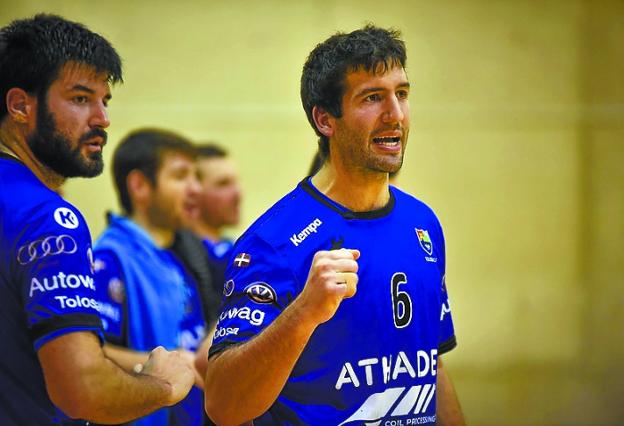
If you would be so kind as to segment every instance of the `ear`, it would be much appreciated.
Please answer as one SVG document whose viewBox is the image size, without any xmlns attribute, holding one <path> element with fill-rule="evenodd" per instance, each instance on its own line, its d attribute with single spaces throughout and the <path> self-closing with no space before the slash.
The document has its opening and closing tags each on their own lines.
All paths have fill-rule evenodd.
<svg viewBox="0 0 624 426">
<path fill-rule="evenodd" d="M 9 90 L 6 95 L 6 103 L 8 114 L 15 122 L 23 124 L 30 122 L 34 123 L 36 119 L 37 102 L 37 98 L 28 94 L 27 92 L 20 88 L 16 88 L 14 87 Z"/>
<path fill-rule="evenodd" d="M 312 115 L 316 126 L 320 133 L 329 138 L 333 136 L 335 129 L 335 118 L 331 114 L 321 107 L 317 106 L 313 106 Z"/>
<path fill-rule="evenodd" d="M 134 169 L 129 173 L 126 179 L 126 183 L 130 200 L 133 205 L 134 210 L 140 210 L 142 206 L 145 206 L 149 204 L 152 194 L 153 189 L 151 183 L 145 175 L 139 170 Z"/>
</svg>

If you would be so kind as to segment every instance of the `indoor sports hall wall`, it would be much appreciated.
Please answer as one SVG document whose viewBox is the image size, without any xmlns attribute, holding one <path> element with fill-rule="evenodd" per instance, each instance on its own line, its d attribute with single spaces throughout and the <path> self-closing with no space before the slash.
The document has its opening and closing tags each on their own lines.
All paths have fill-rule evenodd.
<svg viewBox="0 0 624 426">
<path fill-rule="evenodd" d="M 371 0 L 225 1 L 68 1 L 0 0 L 0 24 L 44 10 L 83 22 L 111 40 L 124 59 L 125 83 L 113 89 L 106 160 L 124 134 L 139 127 L 158 126 L 176 130 L 198 141 L 215 140 L 228 147 L 240 169 L 244 189 L 243 224 L 230 232 L 235 236 L 305 175 L 317 144 L 298 99 L 300 71 L 308 51 L 336 30 L 351 31 L 368 21 L 402 29 L 408 50 L 408 72 L 411 82 L 411 136 L 399 182 L 402 187 L 431 205 L 440 217 L 446 232 L 448 263 L 447 276 L 459 346 L 445 357 L 470 425 L 607 425 L 620 423 L 624 412 L 624 165 L 624 2 L 616 0 L 565 0 L 375 1 Z M 104 211 L 118 208 L 109 170 L 102 177 L 68 182 L 65 195 L 85 213 L 95 238 L 104 227 Z"/>
</svg>

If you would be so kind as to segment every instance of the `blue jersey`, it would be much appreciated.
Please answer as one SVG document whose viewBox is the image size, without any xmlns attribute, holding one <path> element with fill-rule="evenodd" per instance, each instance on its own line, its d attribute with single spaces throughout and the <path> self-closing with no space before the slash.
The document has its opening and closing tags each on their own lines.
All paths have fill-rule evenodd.
<svg viewBox="0 0 624 426">
<path fill-rule="evenodd" d="M 389 203 L 381 210 L 358 213 L 346 209 L 323 195 L 306 180 L 259 218 L 237 242 L 226 275 L 225 298 L 210 353 L 212 355 L 234 344 L 247 341 L 268 326 L 301 292 L 305 284 L 314 254 L 320 250 L 347 248 L 360 250 L 357 294 L 352 298 L 343 300 L 333 318 L 317 327 L 294 367 L 281 393 L 268 412 L 255 420 L 254 425 L 366 425 L 435 424 L 437 356 L 455 347 L 455 336 L 445 284 L 445 247 L 440 224 L 431 209 L 413 197 L 391 186 Z"/>
<path fill-rule="evenodd" d="M 204 238 L 203 243 L 209 257 L 209 262 L 212 273 L 212 280 L 213 288 L 217 291 L 223 287 L 224 279 L 228 261 L 231 255 L 233 247 L 233 242 L 229 240 L 222 240 L 216 243 Z"/>
<path fill-rule="evenodd" d="M 0 355 L 0 422 L 3 426 L 18 425 L 86 424 L 68 420 L 51 402 L 46 392 L 43 374 L 37 356 L 37 350 L 50 341 L 64 334 L 81 331 L 91 331 L 101 336 L 101 322 L 98 314 L 93 274 L 93 264 L 90 234 L 86 222 L 78 210 L 44 185 L 26 166 L 14 159 L 0 157 L 0 323 L 0 341 L 4 342 Z"/>
<path fill-rule="evenodd" d="M 129 219 L 112 216 L 110 225 L 96 245 L 95 257 L 96 281 L 106 340 L 111 343 L 138 351 L 149 351 L 160 344 L 169 350 L 180 348 L 195 352 L 205 337 L 205 324 L 197 285 L 172 252 L 157 247 L 145 231 Z M 134 425 L 183 426 L 201 426 L 203 418 L 203 394 L 199 388 L 193 387 L 187 396 L 175 406 L 163 408 L 149 415 L 129 423 Z"/>
</svg>

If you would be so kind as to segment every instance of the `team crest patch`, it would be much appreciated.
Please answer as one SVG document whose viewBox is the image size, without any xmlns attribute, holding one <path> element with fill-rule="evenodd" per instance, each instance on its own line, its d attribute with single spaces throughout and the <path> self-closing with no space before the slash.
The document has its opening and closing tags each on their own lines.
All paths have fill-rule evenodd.
<svg viewBox="0 0 624 426">
<path fill-rule="evenodd" d="M 432 255 L 433 251 L 433 247 L 427 230 L 426 230 L 415 228 L 415 231 L 419 240 L 419 242 L 424 251 L 429 255 Z"/>
<path fill-rule="evenodd" d="M 268 284 L 263 282 L 256 282 L 247 286 L 244 291 L 252 301 L 261 304 L 270 304 L 276 302 L 276 293 L 274 289 Z"/>
<path fill-rule="evenodd" d="M 223 294 L 225 297 L 229 297 L 233 292 L 235 287 L 235 283 L 234 281 L 230 279 L 224 285 Z"/>
<path fill-rule="evenodd" d="M 235 266 L 241 268 L 249 266 L 251 259 L 251 258 L 250 254 L 244 253 L 241 253 L 237 254 L 233 262 Z"/>
</svg>

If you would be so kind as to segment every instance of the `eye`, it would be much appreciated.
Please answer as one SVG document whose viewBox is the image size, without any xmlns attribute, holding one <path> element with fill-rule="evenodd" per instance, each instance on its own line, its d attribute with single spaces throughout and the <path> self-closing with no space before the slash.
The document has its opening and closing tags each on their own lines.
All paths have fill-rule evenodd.
<svg viewBox="0 0 624 426">
<path fill-rule="evenodd" d="M 381 100 L 381 95 L 377 93 L 373 93 L 365 97 L 364 100 L 366 102 L 377 102 Z"/>
<path fill-rule="evenodd" d="M 78 104 L 84 104 L 88 102 L 88 98 L 85 96 L 77 96 L 73 98 L 73 101 Z"/>
<path fill-rule="evenodd" d="M 397 91 L 397 94 L 396 94 L 399 99 L 408 99 L 409 93 L 407 90 L 401 90 Z"/>
</svg>

